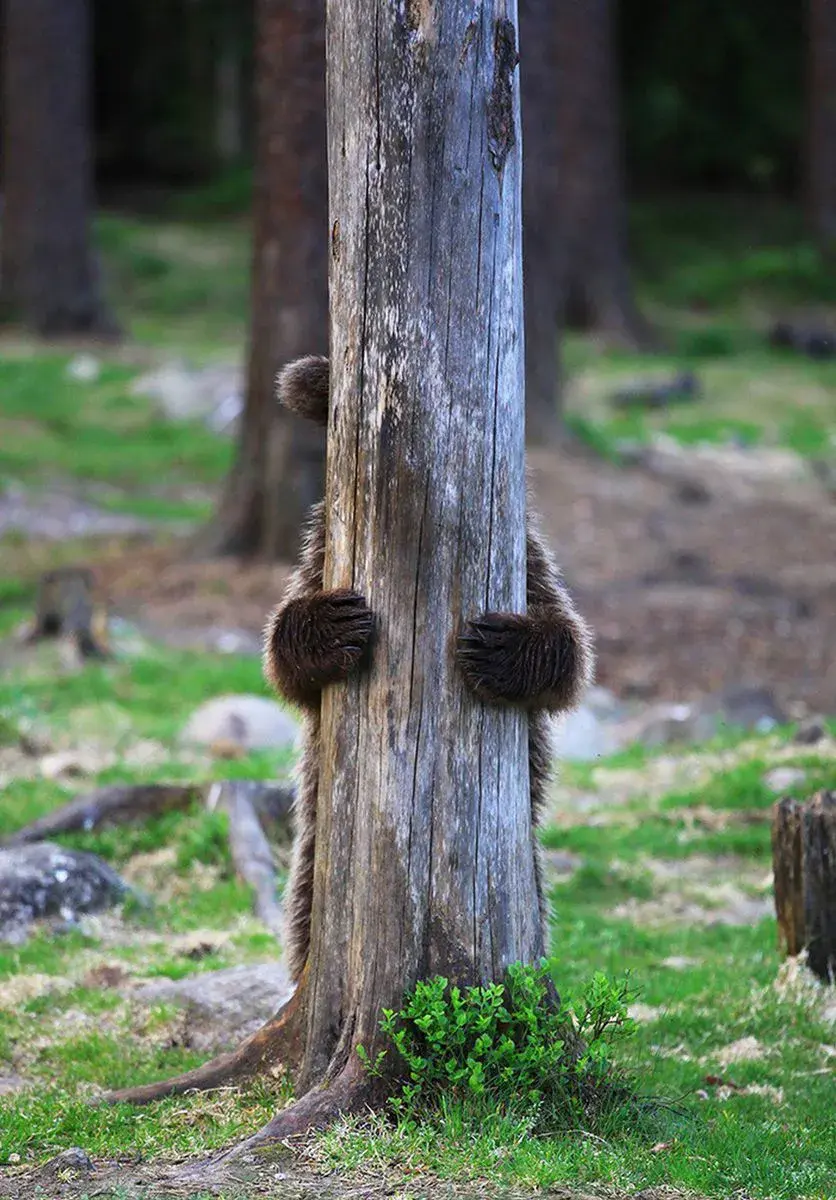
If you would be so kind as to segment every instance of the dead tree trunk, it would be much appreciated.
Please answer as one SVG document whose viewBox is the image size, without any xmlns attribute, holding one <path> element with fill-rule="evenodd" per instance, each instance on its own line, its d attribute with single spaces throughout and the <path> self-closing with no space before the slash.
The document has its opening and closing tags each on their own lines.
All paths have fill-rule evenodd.
<svg viewBox="0 0 836 1200">
<path fill-rule="evenodd" d="M 780 935 L 788 955 L 795 956 L 806 950 L 809 968 L 824 981 L 836 981 L 836 792 L 822 791 L 805 804 L 788 797 L 776 805 L 772 834 L 775 901 Z"/>
<path fill-rule="evenodd" d="M 562 323 L 601 332 L 629 345 L 645 346 L 651 341 L 649 330 L 635 305 L 630 281 L 627 250 L 627 220 L 618 88 L 615 55 L 615 0 L 552 0 L 554 63 L 558 101 L 554 113 L 558 143 L 558 183 L 556 211 L 564 237 L 561 258 Z"/>
<path fill-rule="evenodd" d="M 237 455 L 213 523 L 198 542 L 205 552 L 291 559 L 296 553 L 301 525 L 310 505 L 321 498 L 324 485 L 324 441 L 320 431 L 277 407 L 274 380 L 281 364 L 323 346 L 327 335 L 327 167 L 326 148 L 324 15 L 321 4 L 300 0 L 258 0 L 256 39 L 256 102 L 257 116 L 252 303 L 247 389 Z"/>
<path fill-rule="evenodd" d="M 805 179 L 807 216 L 811 231 L 821 245 L 832 250 L 836 235 L 836 7 L 831 0 L 808 0 L 807 87 L 808 118 Z"/>
<path fill-rule="evenodd" d="M 440 973 L 464 983 L 497 979 L 511 961 L 531 961 L 541 952 L 530 825 L 526 718 L 517 710 L 482 707 L 467 694 L 452 662 L 451 643 L 464 622 L 486 609 L 520 613 L 525 607 L 525 511 L 519 99 L 515 0 L 444 0 L 436 5 L 330 0 L 328 21 L 333 420 L 329 433 L 325 589 L 351 587 L 365 595 L 378 620 L 370 673 L 324 692 L 307 1046 L 298 1078 L 303 1089 L 357 1076 L 356 1045 L 377 1048 L 381 1007 L 396 1005 L 418 978 Z"/>
<path fill-rule="evenodd" d="M 87 0 L 6 0 L 3 35 L 3 232 L 0 247 L 0 282 L 4 311 L 22 319 L 29 328 L 46 337 L 83 333 L 110 337 L 117 333 L 115 321 L 104 305 L 91 240 L 93 173 L 89 105 L 90 61 L 90 16 Z"/>
<path fill-rule="evenodd" d="M 382 1007 L 398 1006 L 411 984 L 439 972 L 463 984 L 500 979 L 510 962 L 534 962 L 543 951 L 531 826 L 527 720 L 520 708 L 482 705 L 466 690 L 452 658 L 457 633 L 485 609 L 525 612 L 525 522 L 520 137 L 515 0 L 453 0 L 395 5 L 386 0 L 328 0 L 328 76 L 332 404 L 329 434 L 324 587 L 362 591 L 377 617 L 368 670 L 323 692 L 310 951 L 295 995 L 283 1012 L 232 1056 L 169 1083 L 110 1096 L 137 1101 L 233 1078 L 278 1060 L 291 1070 L 299 1098 L 252 1141 L 284 1138 L 369 1099 L 369 1081 L 357 1053 L 359 1043 L 375 1055 Z"/>
</svg>

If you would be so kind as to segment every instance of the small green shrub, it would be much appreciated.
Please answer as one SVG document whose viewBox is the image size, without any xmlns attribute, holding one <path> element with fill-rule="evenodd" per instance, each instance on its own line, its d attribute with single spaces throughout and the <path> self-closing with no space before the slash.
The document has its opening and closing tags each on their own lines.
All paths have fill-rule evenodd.
<svg viewBox="0 0 836 1200">
<path fill-rule="evenodd" d="M 538 967 L 511 965 L 504 982 L 460 989 L 441 976 L 417 984 L 400 1011 L 384 1010 L 380 1028 L 403 1064 L 405 1079 L 390 1103 L 400 1120 L 413 1121 L 453 1099 L 474 1110 L 525 1116 L 540 1132 L 590 1123 L 612 1101 L 625 1101 L 629 1092 L 614 1065 L 611 1052 L 614 1041 L 635 1031 L 627 1012 L 628 990 L 626 982 L 615 982 L 598 972 L 577 999 L 557 1001 L 546 962 Z M 373 1064 L 363 1052 L 367 1068 L 380 1075 L 386 1049 Z"/>
</svg>

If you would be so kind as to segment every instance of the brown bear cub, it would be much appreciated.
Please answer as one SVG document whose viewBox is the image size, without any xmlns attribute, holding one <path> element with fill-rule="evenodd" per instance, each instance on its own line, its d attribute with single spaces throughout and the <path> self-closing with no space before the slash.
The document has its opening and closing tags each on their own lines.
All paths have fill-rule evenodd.
<svg viewBox="0 0 836 1200">
<path fill-rule="evenodd" d="M 312 508 L 299 563 L 292 574 L 283 600 L 270 615 L 265 632 L 264 663 L 266 677 L 276 691 L 303 710 L 306 721 L 295 808 L 296 823 L 293 860 L 285 894 L 285 952 L 290 973 L 298 980 L 308 955 L 312 895 L 320 743 L 320 697 L 322 688 L 359 668 L 372 631 L 373 615 L 362 596 L 348 589 L 324 591 L 325 516 L 322 502 Z M 457 642 L 456 661 L 468 686 L 484 703 L 521 705 L 529 712 L 529 766 L 533 832 L 540 818 L 551 764 L 548 715 L 574 708 L 592 672 L 592 640 L 588 628 L 576 610 L 554 561 L 530 514 L 527 523 L 527 615 L 488 612 L 467 623 Z M 327 427 L 329 396 L 329 366 L 327 358 L 306 356 L 282 369 L 277 380 L 278 398 L 287 408 Z M 545 925 L 546 912 L 535 836 L 538 896 Z"/>
</svg>

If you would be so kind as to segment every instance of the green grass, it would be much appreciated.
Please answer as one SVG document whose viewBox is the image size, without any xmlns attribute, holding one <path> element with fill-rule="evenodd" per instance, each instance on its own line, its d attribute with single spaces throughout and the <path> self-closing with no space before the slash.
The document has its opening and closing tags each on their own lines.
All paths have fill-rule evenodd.
<svg viewBox="0 0 836 1200">
<path fill-rule="evenodd" d="M 245 338 L 250 304 L 249 285 L 250 257 L 248 220 L 238 218 L 192 221 L 165 218 L 139 221 L 122 216 L 106 215 L 97 221 L 97 238 L 104 261 L 109 292 L 119 316 L 135 340 L 156 347 L 166 347 L 181 356 L 184 352 L 210 359 L 239 350 Z"/>
<path fill-rule="evenodd" d="M 834 426 L 832 396 L 836 381 L 836 363 L 818 363 L 766 346 L 766 333 L 774 319 L 816 306 L 819 320 L 833 328 L 836 321 L 836 285 L 830 263 L 806 240 L 800 213 L 786 205 L 754 199 L 676 197 L 633 204 L 631 222 L 634 277 L 640 304 L 652 321 L 664 347 L 660 354 L 641 355 L 615 349 L 604 351 L 588 338 L 568 335 L 564 352 L 570 376 L 567 399 L 570 421 L 577 433 L 596 449 L 612 457 L 619 440 L 647 441 L 663 432 L 684 443 L 741 441 L 745 444 L 781 445 L 809 457 L 832 457 Z M 612 407 L 608 398 L 621 386 L 636 379 L 665 378 L 686 367 L 696 372 L 702 384 L 702 396 L 692 403 L 673 404 L 665 411 L 622 413 Z"/>
<path fill-rule="evenodd" d="M 665 1184 L 717 1198 L 737 1194 L 780 1200 L 834 1195 L 833 1078 L 821 1048 L 834 1040 L 814 987 L 799 996 L 775 990 L 780 964 L 771 916 L 749 926 L 711 923 L 712 889 L 733 884 L 745 895 L 764 895 L 770 858 L 768 822 L 703 829 L 688 817 L 697 808 L 727 815 L 763 812 L 772 799 L 762 777 L 774 762 L 802 766 L 811 786 L 836 786 L 836 769 L 828 753 L 789 747 L 785 731 L 765 737 L 725 736 L 705 751 L 706 783 L 656 796 L 653 783 L 659 753 L 624 752 L 610 762 L 566 768 L 565 787 L 600 788 L 601 810 L 574 813 L 568 808 L 544 834 L 544 844 L 580 855 L 581 868 L 551 891 L 558 986 L 576 993 L 598 968 L 617 978 L 627 970 L 637 999 L 651 1015 L 619 1053 L 648 1101 L 641 1122 L 614 1119 L 604 1135 L 574 1130 L 549 1138 L 532 1138 L 527 1124 L 508 1115 L 474 1125 L 465 1108 L 450 1103 L 434 1121 L 393 1123 L 385 1118 L 351 1119 L 307 1143 L 302 1162 L 318 1170 L 379 1171 L 401 1178 L 480 1179 L 529 1189 L 598 1182 L 632 1190 Z M 14 1154 L 31 1163 L 76 1143 L 94 1155 L 199 1153 L 256 1129 L 286 1097 L 264 1081 L 238 1094 L 178 1098 L 138 1111 L 89 1107 L 98 1089 L 144 1082 L 194 1066 L 200 1058 L 179 1040 L 176 1010 L 139 1013 L 116 991 L 89 986 L 84 977 L 97 963 L 118 961 L 134 977 L 174 977 L 272 956 L 274 942 L 250 915 L 251 898 L 231 871 L 223 822 L 197 806 L 133 827 L 66 836 L 65 843 L 97 852 L 125 870 L 141 856 L 167 853 L 166 884 L 151 906 L 128 905 L 120 919 L 121 937 L 103 942 L 94 924 L 56 937 L 44 932 L 23 946 L 0 948 L 0 991 L 32 977 L 32 992 L 1 1015 L 0 1072 L 18 1071 L 36 1086 L 0 1099 L 0 1164 Z M 268 777 L 289 764 L 262 756 L 231 763 L 197 765 L 181 758 L 176 733 L 195 704 L 220 691 L 261 689 L 257 663 L 218 656 L 166 653 L 47 681 L 3 678 L 0 705 L 9 742 L 19 721 L 33 720 L 71 743 L 99 727 L 113 729 L 123 756 L 139 738 L 159 740 L 167 757 L 151 769 L 108 768 L 96 778 L 197 778 L 242 772 Z M 0 836 L 63 801 L 67 792 L 52 781 L 13 780 L 0 809 Z M 602 823 L 609 771 L 635 773 L 634 797 Z M 197 963 L 177 949 L 177 937 L 195 930 L 217 930 L 217 944 Z M 718 1057 L 723 1048 L 743 1038 L 755 1038 L 761 1056 L 723 1068 Z M 705 919 L 658 918 L 683 897 L 703 908 Z M 718 858 L 715 874 L 703 880 L 688 865 Z M 722 1075 L 740 1088 L 725 1095 L 705 1077 Z M 684 869 L 659 875 L 655 865 L 675 862 Z"/>
<path fill-rule="evenodd" d="M 0 481 L 20 481 L 32 488 L 53 486 L 75 481 L 100 507 L 150 517 L 187 519 L 204 513 L 206 506 L 177 495 L 201 486 L 214 485 L 222 478 L 231 460 L 232 447 L 196 422 L 171 422 L 156 414 L 147 400 L 130 395 L 130 385 L 137 372 L 118 365 L 104 365 L 100 378 L 92 384 L 67 378 L 67 355 L 42 354 L 35 357 L 8 357 L 0 360 Z"/>
</svg>

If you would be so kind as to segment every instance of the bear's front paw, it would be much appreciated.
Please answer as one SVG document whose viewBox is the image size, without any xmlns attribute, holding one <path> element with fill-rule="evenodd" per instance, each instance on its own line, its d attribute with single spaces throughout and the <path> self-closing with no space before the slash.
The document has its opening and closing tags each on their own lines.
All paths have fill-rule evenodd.
<svg viewBox="0 0 836 1200">
<path fill-rule="evenodd" d="M 344 678 L 359 664 L 371 636 L 373 625 L 373 614 L 362 596 L 348 589 L 320 593 L 309 601 L 306 612 L 300 613 L 300 626 L 297 630 L 298 643 L 313 675 L 323 682 L 330 682 Z"/>
<path fill-rule="evenodd" d="M 469 687 L 481 699 L 489 703 L 508 703 L 559 710 L 567 706 L 576 688 L 578 668 L 577 639 L 572 624 L 558 620 L 543 620 L 521 615 L 504 613 L 487 613 L 467 623 L 457 643 L 457 661 Z"/>
<path fill-rule="evenodd" d="M 341 589 L 298 598 L 276 614 L 270 633 L 267 649 L 268 672 L 278 689 L 291 699 L 306 699 L 316 695 L 324 685 L 344 679 L 359 665 L 368 645 L 373 626 L 373 614 L 362 596 L 348 589 Z"/>
<path fill-rule="evenodd" d="M 457 642 L 457 662 L 470 689 L 480 698 L 488 702 L 519 703 L 531 696 L 535 664 L 532 660 L 531 630 L 528 618 L 514 614 L 487 613 L 467 623 Z"/>
</svg>

